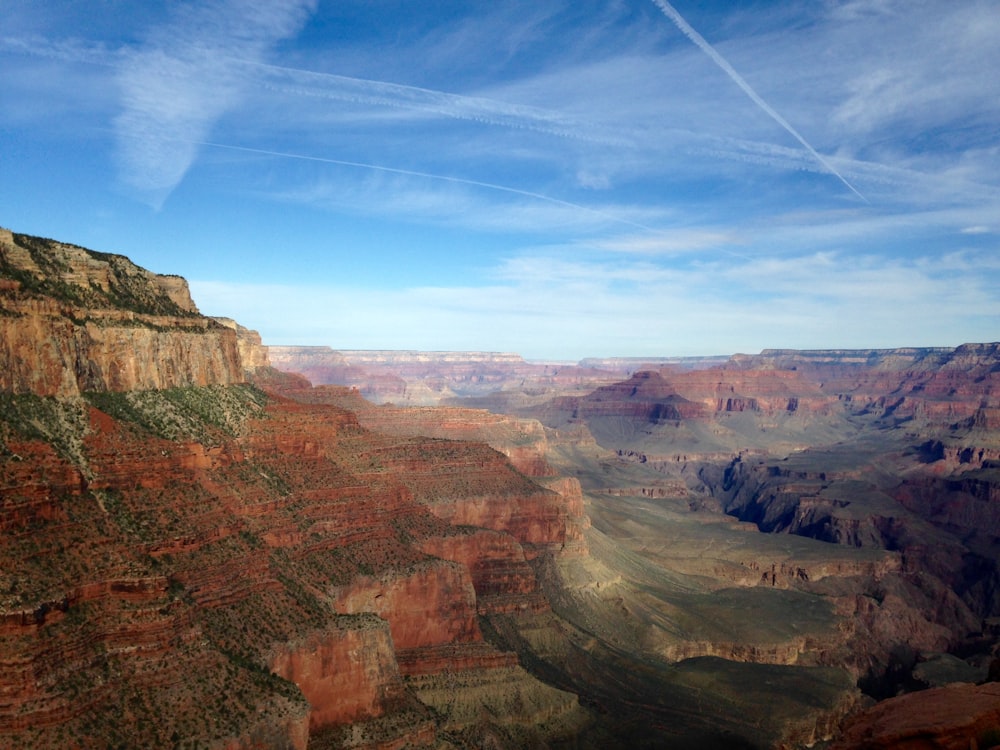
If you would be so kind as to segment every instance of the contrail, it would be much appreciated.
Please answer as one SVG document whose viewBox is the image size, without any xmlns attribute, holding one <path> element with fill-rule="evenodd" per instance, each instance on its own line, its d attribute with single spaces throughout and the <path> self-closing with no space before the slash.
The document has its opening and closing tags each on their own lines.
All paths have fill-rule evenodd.
<svg viewBox="0 0 1000 750">
<path fill-rule="evenodd" d="M 629 226 L 656 236 L 666 236 L 667 232 L 610 213 L 540 193 L 487 182 L 452 176 L 424 172 L 368 163 L 314 156 L 205 141 L 195 141 L 195 145 L 276 157 L 318 162 L 356 168 L 472 186 L 521 196 L 550 203 L 590 214 L 610 222 Z M 748 260 L 749 256 L 725 249 L 720 250 L 725 254 Z"/>
<path fill-rule="evenodd" d="M 494 126 L 528 130 L 562 138 L 594 142 L 617 147 L 634 147 L 634 141 L 604 128 L 538 107 L 387 82 L 346 76 L 278 65 L 220 54 L 219 58 L 244 69 L 253 68 L 267 72 L 273 83 L 266 80 L 247 81 L 261 87 L 293 95 L 429 112 L 454 119 L 472 121 Z M 41 37 L 22 39 L 0 36 L 0 49 L 14 53 L 110 67 L 127 65 L 128 47 L 110 50 L 102 45 L 85 46 L 75 42 L 53 43 Z M 159 70 L 162 77 L 170 77 L 171 71 L 166 68 Z"/>
<path fill-rule="evenodd" d="M 270 156 L 332 164 L 350 167 L 461 184 L 518 195 L 562 206 L 594 215 L 611 222 L 627 225 L 652 233 L 660 233 L 656 229 L 606 212 L 543 194 L 502 185 L 452 176 L 424 172 L 367 163 L 313 156 L 204 141 L 190 141 L 196 145 Z"/>
<path fill-rule="evenodd" d="M 308 70 L 233 58 L 232 62 L 266 71 L 277 81 L 282 77 L 292 81 L 293 88 L 276 83 L 272 86 L 278 91 L 297 95 L 425 111 L 452 118 L 511 128 L 521 128 L 555 136 L 602 143 L 617 146 L 632 146 L 631 141 L 562 115 L 536 107 L 499 101 L 483 97 L 454 94 L 437 90 Z"/>
<path fill-rule="evenodd" d="M 863 195 L 801 136 L 794 127 L 760 97 L 744 78 L 694 29 L 686 21 L 667 0 L 652 0 L 661 10 L 679 29 L 687 37 L 712 59 L 751 100 L 799 142 L 822 166 L 835 176 L 850 190 L 865 202 L 870 202 Z"/>
</svg>

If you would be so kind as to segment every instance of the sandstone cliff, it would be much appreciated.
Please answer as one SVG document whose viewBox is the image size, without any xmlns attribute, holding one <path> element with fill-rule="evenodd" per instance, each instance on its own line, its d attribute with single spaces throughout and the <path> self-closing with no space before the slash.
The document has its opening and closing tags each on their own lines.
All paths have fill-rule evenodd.
<svg viewBox="0 0 1000 750">
<path fill-rule="evenodd" d="M 126 257 L 89 251 L 80 247 L 0 230 L 0 391 L 66 397 L 86 391 L 117 391 L 244 382 L 236 332 L 200 315 L 190 298 L 186 281 L 178 277 L 157 275 L 133 265 Z"/>
<path fill-rule="evenodd" d="M 230 318 L 215 317 L 213 320 L 236 331 L 238 347 L 241 363 L 245 372 L 250 374 L 271 366 L 268 350 L 263 344 L 260 334 L 256 331 L 246 328 Z"/>
<path fill-rule="evenodd" d="M 0 747 L 172 746 L 186 744 L 222 748 L 334 746 L 369 747 L 432 746 L 483 730 L 534 744 L 574 732 L 587 719 L 572 695 L 547 687 L 519 667 L 517 656 L 485 642 L 477 620 L 481 611 L 509 608 L 515 602 L 545 607 L 525 554 L 559 549 L 567 536 L 561 496 L 525 478 L 499 453 L 481 444 L 368 432 L 351 412 L 320 400 L 292 401 L 288 386 L 309 387 L 271 371 L 258 335 L 231 321 L 200 317 L 181 278 L 154 275 L 119 257 L 7 232 L 0 236 L 3 369 L 0 382 Z M 495 530 L 452 526 L 447 517 L 472 518 L 463 508 L 469 488 L 477 488 L 472 515 Z M 447 695 L 457 678 L 469 686 L 463 696 Z M 510 710 L 512 696 L 529 708 Z"/>
</svg>

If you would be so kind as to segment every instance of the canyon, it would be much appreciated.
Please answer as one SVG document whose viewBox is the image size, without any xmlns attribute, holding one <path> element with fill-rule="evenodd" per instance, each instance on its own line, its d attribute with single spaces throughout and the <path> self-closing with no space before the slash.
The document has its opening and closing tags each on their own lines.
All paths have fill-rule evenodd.
<svg viewBox="0 0 1000 750">
<path fill-rule="evenodd" d="M 535 363 L 509 353 L 364 351 L 270 345 L 233 320 L 201 316 L 182 278 L 152 274 L 121 257 L 0 229 L 0 747 L 427 748 L 491 747 L 621 748 L 958 747 L 1000 741 L 996 679 L 1000 678 L 1000 345 L 858 351 L 765 351 L 755 355 Z"/>
</svg>

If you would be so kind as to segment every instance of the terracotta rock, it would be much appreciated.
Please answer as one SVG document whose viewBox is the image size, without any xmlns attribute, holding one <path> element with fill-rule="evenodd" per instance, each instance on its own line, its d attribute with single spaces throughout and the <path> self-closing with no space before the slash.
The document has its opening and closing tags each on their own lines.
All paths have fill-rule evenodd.
<svg viewBox="0 0 1000 750">
<path fill-rule="evenodd" d="M 831 746 L 831 750 L 874 750 L 882 748 L 897 748 L 903 750 L 968 750 L 976 747 L 985 748 L 993 745 L 980 743 L 984 741 L 997 743 L 1000 726 L 1000 683 L 988 683 L 981 685 L 959 684 L 912 693 L 887 700 L 874 706 L 851 720 L 841 738 Z"/>
</svg>

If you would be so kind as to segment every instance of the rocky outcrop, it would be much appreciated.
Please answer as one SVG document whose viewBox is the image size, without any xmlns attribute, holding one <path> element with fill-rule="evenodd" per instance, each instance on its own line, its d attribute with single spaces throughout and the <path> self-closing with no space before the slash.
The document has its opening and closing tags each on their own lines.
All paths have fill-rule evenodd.
<svg viewBox="0 0 1000 750">
<path fill-rule="evenodd" d="M 463 529 L 458 532 L 424 539 L 419 544 L 421 550 L 434 557 L 457 562 L 470 572 L 475 592 L 476 605 L 480 614 L 527 610 L 540 611 L 548 608 L 548 603 L 539 588 L 533 570 L 526 559 L 524 549 L 509 534 L 483 529 Z"/>
<path fill-rule="evenodd" d="M 11 416 L 18 401 L 37 397 L 7 395 L 0 469 L 2 539 L 0 561 L 0 743 L 37 747 L 80 745 L 170 746 L 179 737 L 214 747 L 305 746 L 308 737 L 373 748 L 434 745 L 441 725 L 419 696 L 434 703 L 456 679 L 476 686 L 441 705 L 453 732 L 471 731 L 485 706 L 508 709 L 505 696 L 521 693 L 532 709 L 494 719 L 495 731 L 523 733 L 540 717 L 575 716 L 576 697 L 550 690 L 517 666 L 517 656 L 486 643 L 478 624 L 479 612 L 545 607 L 525 554 L 557 548 L 566 537 L 559 495 L 533 483 L 485 445 L 367 432 L 352 413 L 329 404 L 296 402 L 274 390 L 265 406 L 261 393 L 246 386 L 231 386 L 226 393 L 190 388 L 174 406 L 212 415 L 202 397 L 233 413 L 196 431 L 177 430 L 179 413 L 164 417 L 161 392 L 135 392 L 68 404 L 58 424 L 76 436 L 55 446 L 31 436 L 39 429 Z M 430 511 L 432 507 L 460 510 L 468 489 L 477 489 L 476 512 L 501 530 L 454 528 Z M 515 513 L 502 510 L 506 497 L 514 498 Z M 538 525 L 529 517 L 533 509 L 543 512 Z M 480 499 L 492 507 L 481 514 Z"/>
<path fill-rule="evenodd" d="M 309 633 L 302 639 L 281 644 L 270 658 L 268 665 L 273 672 L 299 687 L 310 706 L 309 726 L 312 731 L 331 725 L 349 724 L 384 715 L 405 693 L 387 621 L 376 616 L 339 617 L 333 620 L 334 629 Z"/>
<path fill-rule="evenodd" d="M 959 684 L 912 693 L 887 700 L 854 717 L 838 740 L 831 745 L 831 750 L 879 750 L 893 748 L 905 748 L 915 750 L 967 750 L 971 748 L 991 748 L 1000 744 L 1000 682 L 980 685 Z"/>
<path fill-rule="evenodd" d="M 334 610 L 347 614 L 367 612 L 376 614 L 388 622 L 395 648 L 405 650 L 478 641 L 482 639 L 476 619 L 476 595 L 467 566 L 429 559 L 402 571 L 390 569 L 378 577 L 359 576 L 346 585 L 334 588 L 330 593 Z"/>
<path fill-rule="evenodd" d="M 237 335 L 237 342 L 240 358 L 244 371 L 251 375 L 257 371 L 271 367 L 268 352 L 268 348 L 263 345 L 260 334 L 256 331 L 246 328 L 230 318 L 216 317 L 212 319 L 223 325 L 236 331 Z"/>
<path fill-rule="evenodd" d="M 138 267 L 122 256 L 98 253 L 78 247 L 0 230 L 0 353 L 0 391 L 68 398 L 86 391 L 117 391 L 240 383 L 244 376 L 235 332 L 197 313 L 183 278 L 157 275 Z"/>
</svg>

